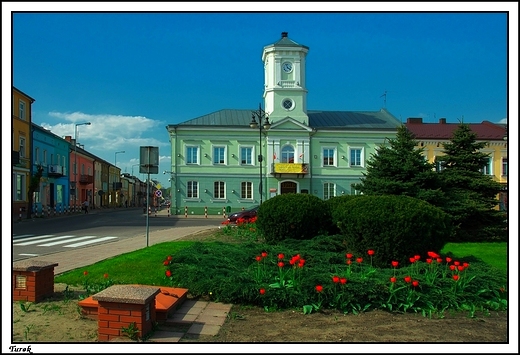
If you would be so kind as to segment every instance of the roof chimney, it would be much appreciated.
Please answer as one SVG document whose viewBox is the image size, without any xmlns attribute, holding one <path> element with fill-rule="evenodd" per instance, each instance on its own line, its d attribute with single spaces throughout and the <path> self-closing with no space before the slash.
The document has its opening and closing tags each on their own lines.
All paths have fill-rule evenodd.
<svg viewBox="0 0 520 355">
<path fill-rule="evenodd" d="M 412 124 L 422 124 L 422 118 L 420 117 L 418 118 L 410 117 L 407 119 L 407 123 Z"/>
<path fill-rule="evenodd" d="M 288 36 L 288 32 L 282 32 L 281 36 L 282 34 L 282 38 L 287 37 Z"/>
<path fill-rule="evenodd" d="M 440 118 L 439 120 L 439 124 L 446 124 L 446 118 Z"/>
</svg>

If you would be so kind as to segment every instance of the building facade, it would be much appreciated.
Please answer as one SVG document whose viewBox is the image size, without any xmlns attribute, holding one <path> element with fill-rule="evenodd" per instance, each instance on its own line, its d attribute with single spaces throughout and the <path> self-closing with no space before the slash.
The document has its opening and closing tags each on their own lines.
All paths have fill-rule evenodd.
<svg viewBox="0 0 520 355">
<path fill-rule="evenodd" d="M 21 211 L 25 212 L 28 207 L 28 194 L 32 171 L 31 170 L 32 148 L 31 144 L 32 140 L 31 135 L 32 125 L 32 105 L 36 100 L 14 87 L 12 89 L 12 184 L 12 215 L 18 215 Z"/>
<path fill-rule="evenodd" d="M 498 209 L 507 210 L 508 202 L 508 161 L 507 138 L 507 127 L 487 121 L 481 123 L 468 123 L 470 130 L 475 133 L 477 142 L 485 142 L 488 144 L 481 151 L 489 156 L 487 163 L 482 172 L 482 173 L 491 177 L 502 185 L 502 192 L 498 195 L 499 203 Z M 430 163 L 434 163 L 438 172 L 443 168 L 436 160 L 436 158 L 443 155 L 444 148 L 444 144 L 449 142 L 453 136 L 454 131 L 458 128 L 459 123 L 447 123 L 445 118 L 440 118 L 438 123 L 424 123 L 421 118 L 407 118 L 406 127 L 412 132 L 418 142 L 419 147 L 424 149 L 424 156 Z"/>
<path fill-rule="evenodd" d="M 324 199 L 343 194 L 357 194 L 352 186 L 359 181 L 366 169 L 366 161 L 386 138 L 394 137 L 401 122 L 385 109 L 374 111 L 313 111 L 307 109 L 306 60 L 309 48 L 292 41 L 284 31 L 280 40 L 263 48 L 262 59 L 264 66 L 264 112 L 261 103 L 258 109 L 244 110 L 222 110 L 178 124 L 166 126 L 171 142 L 171 208 L 173 214 L 219 214 L 254 206 L 278 194 L 291 193 L 309 193 Z"/>
</svg>

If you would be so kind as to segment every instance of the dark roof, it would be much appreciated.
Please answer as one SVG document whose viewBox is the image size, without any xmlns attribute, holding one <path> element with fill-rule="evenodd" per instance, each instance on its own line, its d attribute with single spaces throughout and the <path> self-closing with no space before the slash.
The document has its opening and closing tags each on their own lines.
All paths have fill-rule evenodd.
<svg viewBox="0 0 520 355">
<path fill-rule="evenodd" d="M 282 37 L 276 42 L 272 44 L 266 46 L 263 48 L 276 47 L 274 46 L 294 47 L 300 47 L 307 48 L 308 50 L 309 47 L 299 44 L 296 42 L 288 38 L 288 33 L 286 32 L 282 32 Z"/>
<path fill-rule="evenodd" d="M 309 124 L 310 128 L 323 129 L 395 129 L 402 124 L 400 121 L 383 108 L 379 111 L 308 111 Z M 252 113 L 254 109 L 249 110 L 233 109 L 224 109 L 219 111 L 183 122 L 174 126 L 221 126 L 230 127 L 249 126 L 252 119 Z"/>
<path fill-rule="evenodd" d="M 414 135 L 416 139 L 441 139 L 450 140 L 453 136 L 453 132 L 459 127 L 460 123 L 413 123 L 407 122 L 406 126 Z M 472 132 L 474 132 L 479 140 L 502 140 L 506 134 L 506 129 L 500 125 L 488 121 L 484 121 L 481 123 L 469 123 L 468 125 Z"/>
</svg>

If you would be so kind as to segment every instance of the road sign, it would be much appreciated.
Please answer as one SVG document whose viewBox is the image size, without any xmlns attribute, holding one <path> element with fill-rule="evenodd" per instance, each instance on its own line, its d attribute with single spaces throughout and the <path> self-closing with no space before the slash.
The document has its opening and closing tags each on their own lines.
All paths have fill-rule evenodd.
<svg viewBox="0 0 520 355">
<path fill-rule="evenodd" d="M 162 195 L 162 191 L 160 190 L 156 190 L 155 194 L 157 197 L 161 197 Z"/>
</svg>

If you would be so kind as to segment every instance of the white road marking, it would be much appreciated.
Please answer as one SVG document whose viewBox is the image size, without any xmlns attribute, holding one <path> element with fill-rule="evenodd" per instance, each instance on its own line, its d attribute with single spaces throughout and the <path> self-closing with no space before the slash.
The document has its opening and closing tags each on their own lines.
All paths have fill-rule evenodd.
<svg viewBox="0 0 520 355">
<path fill-rule="evenodd" d="M 97 237 L 95 236 L 88 236 L 78 237 L 74 238 L 74 236 L 64 236 L 67 238 L 71 238 L 73 239 L 62 240 L 44 244 L 38 244 L 38 246 L 52 246 L 60 244 L 63 244 L 71 242 L 76 241 L 93 238 Z"/>
<path fill-rule="evenodd" d="M 117 238 L 118 237 L 108 236 L 106 237 L 104 237 L 92 240 L 82 242 L 74 244 L 68 245 L 63 246 L 65 247 L 76 247 L 94 243 L 103 241 Z"/>
</svg>

